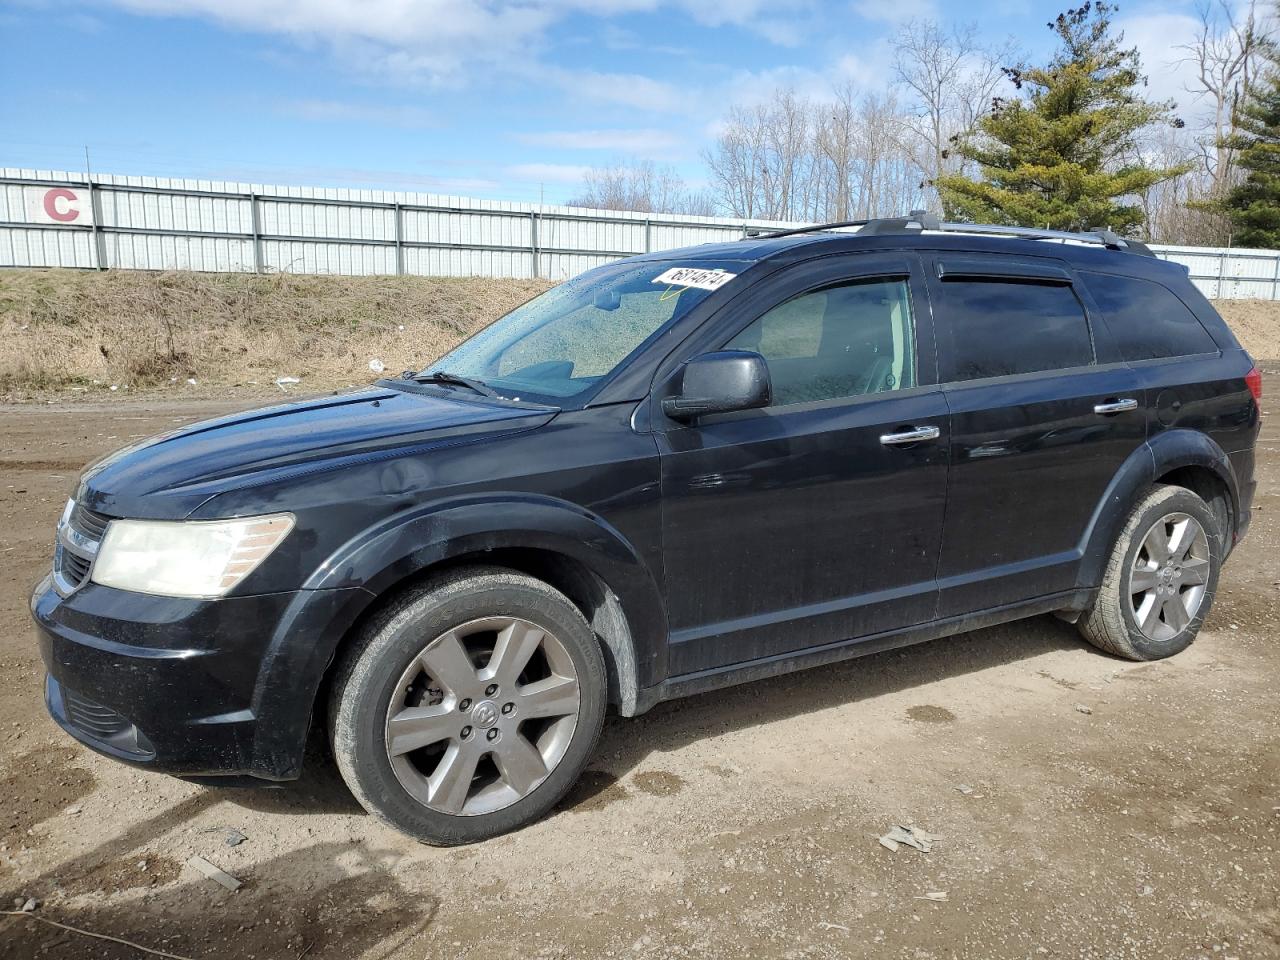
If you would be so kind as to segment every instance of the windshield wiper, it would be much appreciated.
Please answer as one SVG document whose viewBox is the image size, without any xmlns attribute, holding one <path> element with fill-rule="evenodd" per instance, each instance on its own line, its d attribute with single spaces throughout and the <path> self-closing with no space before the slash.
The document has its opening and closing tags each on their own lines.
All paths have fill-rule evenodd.
<svg viewBox="0 0 1280 960">
<path fill-rule="evenodd" d="M 446 371 L 434 371 L 429 373 L 414 376 L 413 379 L 423 382 L 430 382 L 463 386 L 475 392 L 487 397 L 493 398 L 497 397 L 497 392 L 480 381 Z"/>
</svg>

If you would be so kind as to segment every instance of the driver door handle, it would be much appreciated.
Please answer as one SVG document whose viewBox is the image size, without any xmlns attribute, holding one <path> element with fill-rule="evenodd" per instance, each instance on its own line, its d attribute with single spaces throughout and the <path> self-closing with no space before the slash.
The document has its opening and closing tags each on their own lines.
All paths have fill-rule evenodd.
<svg viewBox="0 0 1280 960">
<path fill-rule="evenodd" d="M 1135 410 L 1138 406 L 1137 400 L 1130 398 L 1122 398 L 1124 399 L 1110 400 L 1097 404 L 1093 408 L 1095 413 L 1101 415 L 1108 415 Z"/>
<path fill-rule="evenodd" d="M 887 446 L 904 445 L 938 439 L 940 435 L 940 429 L 936 426 L 921 426 L 900 432 L 880 435 L 880 443 Z"/>
</svg>

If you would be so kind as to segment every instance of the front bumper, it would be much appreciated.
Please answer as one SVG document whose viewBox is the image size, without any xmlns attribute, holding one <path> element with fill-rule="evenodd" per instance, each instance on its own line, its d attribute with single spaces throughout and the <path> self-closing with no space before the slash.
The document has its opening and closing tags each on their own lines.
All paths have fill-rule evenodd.
<svg viewBox="0 0 1280 960">
<path fill-rule="evenodd" d="M 207 601 L 157 597 L 88 584 L 65 598 L 56 594 L 48 578 L 37 587 L 30 603 L 46 672 L 46 703 L 52 718 L 72 736 L 99 752 L 148 769 L 185 776 L 252 776 L 272 781 L 298 776 L 316 688 L 348 617 L 342 615 L 352 591 L 299 591 Z"/>
</svg>

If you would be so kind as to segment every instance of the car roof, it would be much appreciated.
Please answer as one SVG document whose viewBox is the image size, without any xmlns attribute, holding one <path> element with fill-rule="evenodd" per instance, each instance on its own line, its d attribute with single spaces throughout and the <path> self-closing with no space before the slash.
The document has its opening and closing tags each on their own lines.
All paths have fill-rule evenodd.
<svg viewBox="0 0 1280 960">
<path fill-rule="evenodd" d="M 856 233 L 821 231 L 774 237 L 764 236 L 728 242 L 711 243 L 641 255 L 632 259 L 690 262 L 733 260 L 752 263 L 772 262 L 778 266 L 822 256 L 844 253 L 886 252 L 895 250 L 971 252 L 1016 258 L 1052 258 L 1067 262 L 1078 268 L 1167 280 L 1187 277 L 1183 266 L 1150 255 L 1114 249 L 1098 244 L 1055 239 L 1034 239 L 949 232 L 920 231 L 909 234 L 860 236 Z"/>
</svg>

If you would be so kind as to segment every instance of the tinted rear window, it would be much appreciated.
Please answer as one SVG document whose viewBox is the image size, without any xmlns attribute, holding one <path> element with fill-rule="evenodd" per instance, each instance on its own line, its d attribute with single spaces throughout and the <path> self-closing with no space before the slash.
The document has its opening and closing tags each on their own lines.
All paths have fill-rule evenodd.
<svg viewBox="0 0 1280 960">
<path fill-rule="evenodd" d="M 954 329 L 954 380 L 970 380 L 1084 366 L 1094 363 L 1092 343 L 1083 307 L 1069 286 L 993 279 L 946 280 L 942 285 L 942 305 Z"/>
<path fill-rule="evenodd" d="M 1084 272 L 1083 277 L 1088 290 L 1097 302 L 1123 358 L 1128 361 L 1185 356 L 1217 352 L 1217 346 L 1202 324 L 1182 301 L 1162 285 L 1143 279 Z"/>
</svg>

